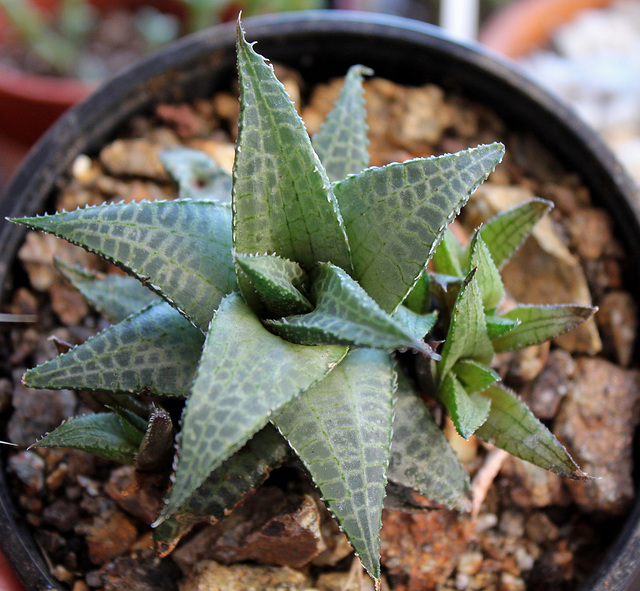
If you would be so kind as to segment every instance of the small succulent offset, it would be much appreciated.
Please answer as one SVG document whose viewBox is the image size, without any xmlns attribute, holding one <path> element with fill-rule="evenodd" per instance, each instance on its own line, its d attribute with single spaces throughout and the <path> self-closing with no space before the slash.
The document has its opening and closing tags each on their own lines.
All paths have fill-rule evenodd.
<svg viewBox="0 0 640 591">
<path fill-rule="evenodd" d="M 429 394 L 442 402 L 462 437 L 476 436 L 533 463 L 571 478 L 586 478 L 561 445 L 490 367 L 494 354 L 539 343 L 567 331 L 593 314 L 593 309 L 571 305 L 500 307 L 505 294 L 499 271 L 551 205 L 539 198 L 489 220 L 463 249 L 448 227 L 469 197 L 501 160 L 504 146 L 492 143 L 458 153 L 369 167 L 362 79 L 371 72 L 359 65 L 349 69 L 340 97 L 313 141 L 269 64 L 246 41 L 239 25 L 237 47 L 241 108 L 233 177 L 222 172 L 203 154 L 179 148 L 164 153 L 165 166 L 179 184 L 179 200 L 110 204 L 13 221 L 60 236 L 120 266 L 130 274 L 100 276 L 62 265 L 62 273 L 114 324 L 85 343 L 25 373 L 25 385 L 38 388 L 69 388 L 92 391 L 103 412 L 68 420 L 36 445 L 75 447 L 135 465 L 140 470 L 158 469 L 172 452 L 171 396 L 184 402 L 170 489 L 153 531 L 161 555 L 168 553 L 195 522 L 222 518 L 292 450 L 299 457 L 372 578 L 380 580 L 379 535 L 385 490 L 401 506 L 414 490 L 449 508 L 467 508 L 470 480 L 422 399 Z"/>
</svg>

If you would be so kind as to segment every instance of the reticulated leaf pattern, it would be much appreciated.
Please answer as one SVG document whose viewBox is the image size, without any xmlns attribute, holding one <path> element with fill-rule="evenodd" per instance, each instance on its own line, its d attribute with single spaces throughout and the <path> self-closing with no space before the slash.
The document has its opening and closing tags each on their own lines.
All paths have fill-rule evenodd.
<svg viewBox="0 0 640 591">
<path fill-rule="evenodd" d="M 88 452 L 115 461 L 126 464 L 133 464 L 138 447 L 131 439 L 121 423 L 117 413 L 97 413 L 99 414 L 86 415 L 69 419 L 37 442 L 33 447 L 66 447 Z"/>
<path fill-rule="evenodd" d="M 454 154 L 408 161 L 377 168 L 369 168 L 336 184 L 334 188 L 343 217 L 351 249 L 354 271 L 353 276 L 383 309 L 391 313 L 404 299 L 424 269 L 446 228 L 466 202 L 471 194 L 501 160 L 504 150 L 502 144 L 489 144 Z"/>
<path fill-rule="evenodd" d="M 441 380 L 448 374 L 459 359 L 469 358 L 488 364 L 492 361 L 494 351 L 487 334 L 485 314 L 482 302 L 482 296 L 473 270 L 468 276 L 458 294 L 454 308 L 445 343 L 442 350 L 442 362 L 436 367 Z"/>
<path fill-rule="evenodd" d="M 331 181 L 339 181 L 351 174 L 355 174 L 361 171 L 369 165 L 367 126 L 366 121 L 367 113 L 363 94 L 362 81 L 363 75 L 372 75 L 373 71 L 361 65 L 351 66 L 346 76 L 340 95 L 319 131 L 312 138 L 313 146 L 324 166 Z"/>
<path fill-rule="evenodd" d="M 174 483 L 160 520 L 162 521 L 176 512 L 220 464 L 242 446 L 267 423 L 271 414 L 319 381 L 339 363 L 346 353 L 346 348 L 335 346 L 307 347 L 290 343 L 268 332 L 238 293 L 234 293 L 224 299 L 210 325 L 195 379 L 183 413 Z"/>
<path fill-rule="evenodd" d="M 498 269 L 502 267 L 520 247 L 535 225 L 553 206 L 552 202 L 536 198 L 510 210 L 503 212 L 492 218 L 482 227 L 480 233 L 490 252 Z"/>
<path fill-rule="evenodd" d="M 249 280 L 270 316 L 279 317 L 312 311 L 313 307 L 305 294 L 306 290 L 307 275 L 298 263 L 273 255 L 247 255 L 236 253 L 236 263 Z"/>
<path fill-rule="evenodd" d="M 103 315 L 112 322 L 118 322 L 135 313 L 152 303 L 160 301 L 160 298 L 149 289 L 145 287 L 136 279 L 130 276 L 116 274 L 98 275 L 86 269 L 70 266 L 59 260 L 56 260 L 56 265 L 66 279 Z"/>
<path fill-rule="evenodd" d="M 400 371 L 394 409 L 393 434 L 389 470 L 389 480 L 410 488 L 434 501 L 453 509 L 464 510 L 469 507 L 468 493 L 470 489 L 470 481 L 467 473 L 460 463 L 441 430 L 413 388 L 408 378 Z"/>
<path fill-rule="evenodd" d="M 237 288 L 234 265 L 231 253 L 231 210 L 229 206 L 207 201 L 178 200 L 109 204 L 39 217 L 17 220 L 28 226 L 54 234 L 97 254 L 127 270 L 177 308 L 204 332 L 222 297 Z"/>
<path fill-rule="evenodd" d="M 264 323 L 274 332 L 291 341 L 309 345 L 328 343 L 362 347 L 369 347 L 386 349 L 413 348 L 429 355 L 434 355 L 433 351 L 410 331 L 379 307 L 373 299 L 343 270 L 329 263 L 323 263 L 319 266 L 313 282 L 311 298 L 317 306 L 311 313 L 286 317 L 280 320 L 268 320 Z"/>
<path fill-rule="evenodd" d="M 204 340 L 202 333 L 165 302 L 159 301 L 105 330 L 78 346 L 48 362 L 27 371 L 24 377 L 24 384 L 35 388 L 101 390 L 116 392 L 144 392 L 173 396 L 185 396 L 189 391 L 198 362 Z"/>
<path fill-rule="evenodd" d="M 570 330 L 592 316 L 597 308 L 565 304 L 556 305 L 523 305 L 513 309 L 500 317 L 520 323 L 507 333 L 497 337 L 492 341 L 495 351 L 500 352 L 519 349 L 546 341 Z"/>
<path fill-rule="evenodd" d="M 245 40 L 240 30 L 238 40 L 238 65 L 241 93 L 241 109 L 239 123 L 239 136 L 233 173 L 234 245 L 238 253 L 273 253 L 311 268 L 317 261 L 330 261 L 349 272 L 351 268 L 349 248 L 340 213 L 326 173 L 312 147 L 310 138 L 285 89 L 262 56 L 258 55 Z"/>
<path fill-rule="evenodd" d="M 476 432 L 477 436 L 485 441 L 493 444 L 522 459 L 563 476 L 575 479 L 589 478 L 578 467 L 566 450 L 549 430 L 537 419 L 526 405 L 512 392 L 503 386 L 493 385 L 480 394 L 491 401 L 491 409 L 487 420 Z"/>
<path fill-rule="evenodd" d="M 153 535 L 157 550 L 161 556 L 165 556 L 172 551 L 182 537 L 196 524 L 203 521 L 214 523 L 224 517 L 252 490 L 261 484 L 267 477 L 271 469 L 283 461 L 289 453 L 289 446 L 272 425 L 266 425 L 238 451 L 229 458 L 207 478 L 176 512 L 174 515 L 155 528 Z"/>
<path fill-rule="evenodd" d="M 272 420 L 304 463 L 332 512 L 336 517 L 367 571 L 376 579 L 380 579 L 379 535 L 389 456 L 393 410 L 393 395 L 395 388 L 395 373 L 390 357 L 381 351 L 363 349 L 352 351 L 327 377 L 275 415 Z"/>
</svg>

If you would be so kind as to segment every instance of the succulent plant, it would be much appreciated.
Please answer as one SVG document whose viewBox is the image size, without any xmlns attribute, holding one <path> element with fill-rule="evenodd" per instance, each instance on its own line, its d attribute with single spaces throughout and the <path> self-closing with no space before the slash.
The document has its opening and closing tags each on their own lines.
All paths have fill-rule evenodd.
<svg viewBox="0 0 640 591">
<path fill-rule="evenodd" d="M 594 309 L 575 306 L 522 306 L 503 311 L 504 290 L 499 271 L 551 205 L 539 198 L 494 218 L 477 231 L 465 249 L 447 228 L 470 196 L 503 157 L 502 144 L 485 145 L 455 153 L 368 168 L 363 76 L 371 74 L 363 65 L 350 68 L 337 103 L 312 141 L 271 66 L 246 41 L 239 25 L 237 46 L 241 109 L 232 179 L 201 153 L 179 148 L 162 154 L 166 168 L 179 184 L 179 200 L 109 204 L 13 221 L 60 236 L 118 265 L 130 275 L 99 276 L 61 264 L 61 272 L 114 324 L 88 341 L 25 373 L 25 385 L 38 388 L 70 388 L 93 392 L 103 412 L 70 419 L 35 445 L 75 447 L 135 465 L 139 470 L 158 469 L 170 453 L 174 428 L 165 404 L 170 396 L 183 405 L 171 485 L 153 532 L 161 554 L 167 554 L 194 522 L 220 519 L 293 450 L 305 467 L 370 575 L 380 580 L 379 534 L 385 489 L 393 502 L 406 506 L 409 490 L 418 492 L 449 508 L 467 508 L 470 480 L 422 399 L 429 395 L 442 401 L 462 437 L 474 435 L 529 461 L 570 478 L 585 477 L 556 438 L 501 381 L 491 365 L 494 354 L 545 341 L 589 318 Z"/>
</svg>

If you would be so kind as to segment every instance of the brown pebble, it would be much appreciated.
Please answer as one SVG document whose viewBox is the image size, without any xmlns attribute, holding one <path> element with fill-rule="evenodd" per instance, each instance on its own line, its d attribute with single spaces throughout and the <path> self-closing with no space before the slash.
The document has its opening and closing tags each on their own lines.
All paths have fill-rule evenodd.
<svg viewBox="0 0 640 591">
<path fill-rule="evenodd" d="M 527 518 L 525 525 L 525 531 L 527 538 L 539 544 L 557 539 L 559 535 L 559 529 L 544 512 L 535 512 Z"/>
<path fill-rule="evenodd" d="M 634 298 L 626 291 L 614 291 L 605 295 L 599 304 L 600 310 L 596 317 L 600 329 L 603 336 L 603 341 L 611 346 L 616 359 L 622 366 L 628 367 L 632 359 L 635 340 L 638 327 L 638 311 Z"/>
<path fill-rule="evenodd" d="M 101 565 L 127 552 L 138 536 L 136 528 L 130 520 L 120 510 L 113 510 L 102 519 L 98 518 L 91 524 L 81 528 L 86 537 L 90 561 L 97 565 Z"/>
<path fill-rule="evenodd" d="M 74 503 L 61 499 L 45 507 L 42 513 L 42 518 L 43 524 L 50 526 L 61 532 L 67 532 L 72 531 L 79 521 L 80 513 L 78 506 Z"/>
</svg>

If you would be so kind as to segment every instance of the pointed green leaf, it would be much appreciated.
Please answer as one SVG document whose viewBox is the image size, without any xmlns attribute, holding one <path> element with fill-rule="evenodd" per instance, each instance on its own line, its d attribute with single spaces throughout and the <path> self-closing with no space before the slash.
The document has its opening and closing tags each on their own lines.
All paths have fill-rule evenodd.
<svg viewBox="0 0 640 591">
<path fill-rule="evenodd" d="M 234 265 L 231 253 L 231 211 L 229 206 L 207 201 L 181 200 L 108 204 L 38 217 L 13 220 L 29 227 L 51 233 L 98 254 L 104 258 L 121 266 L 176 307 L 204 331 L 222 297 L 237 288 Z"/>
<path fill-rule="evenodd" d="M 501 213 L 487 221 L 480 233 L 489 250 L 498 268 L 503 266 L 519 248 L 538 221 L 548 213 L 553 206 L 552 202 L 543 199 L 535 198 L 522 205 Z"/>
<path fill-rule="evenodd" d="M 308 312 L 314 308 L 304 294 L 307 276 L 298 263 L 273 255 L 245 255 L 236 253 L 236 264 L 246 275 L 262 301 L 267 311 L 271 316 L 280 317 Z"/>
<path fill-rule="evenodd" d="M 500 380 L 500 377 L 496 371 L 485 365 L 476 361 L 468 359 L 460 359 L 454 366 L 452 371 L 463 386 L 466 392 L 471 395 L 480 392 L 494 383 Z"/>
<path fill-rule="evenodd" d="M 178 183 L 179 191 L 179 197 L 197 200 L 211 200 L 219 202 L 231 202 L 232 177 L 205 153 L 201 151 L 183 147 L 177 147 L 164 150 L 160 154 L 160 160 L 171 177 Z"/>
<path fill-rule="evenodd" d="M 502 300 L 505 294 L 505 290 L 500 273 L 494 262 L 490 253 L 480 234 L 476 232 L 469 246 L 469 268 L 477 268 L 476 278 L 482 297 L 483 305 L 486 311 L 490 311 L 494 310 Z"/>
<path fill-rule="evenodd" d="M 427 355 L 434 355 L 431 349 L 378 306 L 358 284 L 341 269 L 329 263 L 322 263 L 319 267 L 313 282 L 311 298 L 317 305 L 311 313 L 287 317 L 280 320 L 268 320 L 264 322 L 269 329 L 290 341 L 308 345 L 315 345 L 325 343 L 386 349 L 413 348 Z"/>
<path fill-rule="evenodd" d="M 86 269 L 71 266 L 57 259 L 56 264 L 62 275 L 104 316 L 113 322 L 118 322 L 152 303 L 160 301 L 159 297 L 133 277 L 116 274 L 98 275 Z"/>
<path fill-rule="evenodd" d="M 218 469 L 214 470 L 204 482 L 187 500 L 174 515 L 155 528 L 153 536 L 159 556 L 166 556 L 173 550 L 181 538 L 196 524 L 204 521 L 214 523 L 226 516 L 246 495 L 262 483 L 267 477 L 270 471 L 284 460 L 289 452 L 289 446 L 273 426 L 267 425 L 260 431 L 242 448 L 225 461 Z"/>
<path fill-rule="evenodd" d="M 445 376 L 442 383 L 438 389 L 438 398 L 443 402 L 447 409 L 458 432 L 463 438 L 468 439 L 486 420 L 488 416 L 491 404 L 489 400 L 478 395 L 469 395 L 456 377 L 450 373 Z"/>
<path fill-rule="evenodd" d="M 111 411 L 119 418 L 124 436 L 129 442 L 137 447 L 139 447 L 143 440 L 146 431 L 147 425 L 146 421 L 141 417 L 128 409 L 116 407 L 112 407 Z"/>
<path fill-rule="evenodd" d="M 99 413 L 94 415 L 88 415 L 72 418 L 63 423 L 56 429 L 39 440 L 33 447 L 64 447 L 84 451 L 125 464 L 133 464 L 138 447 L 130 441 L 128 434 L 122 426 L 119 416 L 114 413 Z"/>
<path fill-rule="evenodd" d="M 406 329 L 406 331 L 414 336 L 414 338 L 421 340 L 431 331 L 437 320 L 437 312 L 425 314 L 418 314 L 401 304 L 391 317 Z"/>
<path fill-rule="evenodd" d="M 204 340 L 203 334 L 166 303 L 161 301 L 148 307 L 103 331 L 70 351 L 28 371 L 23 378 L 25 385 L 35 388 L 101 390 L 116 392 L 147 392 L 164 395 L 183 396 L 187 394 L 191 385 Z"/>
<path fill-rule="evenodd" d="M 373 71 L 361 65 L 355 65 L 349 69 L 340 95 L 319 131 L 312 138 L 313 146 L 324 166 L 331 181 L 339 181 L 351 174 L 358 173 L 369 165 L 367 127 L 366 120 L 367 116 L 362 84 L 363 75 L 372 75 Z"/>
<path fill-rule="evenodd" d="M 432 308 L 430 284 L 430 273 L 424 272 L 420 277 L 405 299 L 403 303 L 408 309 L 418 314 L 424 314 L 429 313 Z"/>
<path fill-rule="evenodd" d="M 434 270 L 439 274 L 459 277 L 465 274 L 463 270 L 464 252 L 458 240 L 448 226 L 441 241 L 434 252 L 433 257 Z"/>
<path fill-rule="evenodd" d="M 489 339 L 493 341 L 499 337 L 508 333 L 521 324 L 520 320 L 513 320 L 499 316 L 494 316 L 488 315 L 486 318 L 487 332 Z"/>
<path fill-rule="evenodd" d="M 588 478 L 575 463 L 566 450 L 549 430 L 539 421 L 522 401 L 512 392 L 500 385 L 493 385 L 481 394 L 492 402 L 488 419 L 477 431 L 477 436 L 487 442 L 491 443 L 524 460 L 563 476 L 575 479 Z"/>
<path fill-rule="evenodd" d="M 376 579 L 380 579 L 379 534 L 391 440 L 395 375 L 389 356 L 380 351 L 364 349 L 350 352 L 343 362 L 326 378 L 276 414 L 272 420 L 303 462 L 370 575 Z"/>
<path fill-rule="evenodd" d="M 330 372 L 346 353 L 346 348 L 334 346 L 308 347 L 290 343 L 268 332 L 238 294 L 234 293 L 224 299 L 210 325 L 194 384 L 184 411 L 173 487 L 161 517 L 161 521 L 174 514 L 221 463 L 242 446 L 268 422 L 270 415 Z"/>
<path fill-rule="evenodd" d="M 271 67 L 245 40 L 242 31 L 238 28 L 238 65 L 241 93 L 241 105 L 238 146 L 233 170 L 234 244 L 236 252 L 247 254 L 256 253 L 273 253 L 298 262 L 310 269 L 316 261 L 330 261 L 350 272 L 351 264 L 348 244 L 342 221 L 330 182 L 322 165 L 311 145 L 311 140 L 284 87 L 276 78 Z"/>
<path fill-rule="evenodd" d="M 371 168 L 337 183 L 334 188 L 344 220 L 351 248 L 354 270 L 353 276 L 384 310 L 392 312 L 403 300 L 421 274 L 447 227 L 473 192 L 501 160 L 504 150 L 502 144 L 491 144 L 453 154 L 392 164 L 379 168 Z"/>
<path fill-rule="evenodd" d="M 468 358 L 487 364 L 491 362 L 494 352 L 487 334 L 485 316 L 480 292 L 475 275 L 475 271 L 472 271 L 459 291 L 445 343 L 442 350 L 442 361 L 438 364 L 437 369 L 440 379 L 444 378 L 457 362 L 460 359 Z"/>
<path fill-rule="evenodd" d="M 460 463 L 440 428 L 414 390 L 407 378 L 400 371 L 394 409 L 393 434 L 389 470 L 389 480 L 410 488 L 434 501 L 442 504 L 451 509 L 466 510 L 469 506 L 467 495 L 470 489 L 470 481 L 467 473 Z"/>
<path fill-rule="evenodd" d="M 521 322 L 513 330 L 493 340 L 493 346 L 496 352 L 510 351 L 541 343 L 569 331 L 592 316 L 597 308 L 565 304 L 557 305 L 521 306 L 502 315 L 502 318 Z"/>
</svg>

